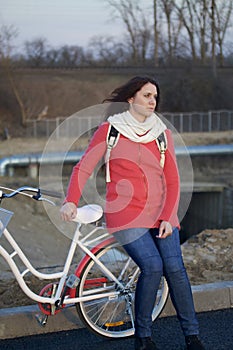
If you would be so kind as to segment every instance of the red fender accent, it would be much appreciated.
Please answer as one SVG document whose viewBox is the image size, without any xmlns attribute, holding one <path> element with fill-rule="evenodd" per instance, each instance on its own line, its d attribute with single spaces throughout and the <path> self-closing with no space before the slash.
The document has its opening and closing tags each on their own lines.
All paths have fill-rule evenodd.
<svg viewBox="0 0 233 350">
<path fill-rule="evenodd" d="M 114 237 L 113 236 L 103 241 L 96 246 L 91 249 L 91 251 L 94 255 L 95 254 L 101 249 L 112 243 L 115 243 L 116 241 Z M 75 275 L 78 277 L 80 277 L 81 273 L 86 265 L 91 259 L 91 257 L 87 255 L 86 254 L 80 262 L 75 271 Z M 76 296 L 76 289 L 70 289 L 70 293 L 69 294 L 71 298 L 75 298 Z"/>
</svg>

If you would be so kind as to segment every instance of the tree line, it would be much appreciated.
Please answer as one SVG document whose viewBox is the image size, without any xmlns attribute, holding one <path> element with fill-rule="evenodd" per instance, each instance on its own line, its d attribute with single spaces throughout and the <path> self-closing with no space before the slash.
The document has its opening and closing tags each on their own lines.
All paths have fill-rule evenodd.
<svg viewBox="0 0 233 350">
<path fill-rule="evenodd" d="M 51 68 L 102 67 L 113 67 L 117 66 L 130 67 L 155 67 L 163 69 L 163 67 L 180 67 L 199 66 L 208 68 L 208 78 L 200 82 L 200 78 L 190 77 L 186 74 L 182 76 L 174 72 L 174 76 L 169 75 L 169 82 L 165 83 L 164 91 L 170 104 L 165 107 L 169 110 L 185 110 L 198 107 L 204 110 L 211 105 L 211 109 L 220 108 L 231 108 L 230 92 L 232 88 L 231 83 L 220 77 L 217 81 L 218 67 L 233 66 L 233 52 L 232 35 L 233 0 L 153 0 L 146 6 L 143 0 L 103 0 L 108 6 L 111 19 L 120 21 L 121 37 L 109 37 L 108 35 L 99 37 L 93 36 L 85 48 L 78 45 L 68 45 L 53 49 L 45 37 L 25 41 L 23 53 L 19 54 L 15 52 L 14 42 L 18 34 L 17 28 L 12 25 L 0 27 L 0 66 L 3 70 L 20 111 L 22 126 L 34 113 L 29 110 L 34 109 L 36 101 L 41 102 L 39 98 L 33 100 L 33 109 L 32 103 L 28 103 L 28 92 L 33 89 L 26 89 L 16 77 L 14 67 Z M 48 106 L 42 104 L 42 113 L 46 118 Z M 3 90 L 2 95 L 8 96 L 7 92 Z M 212 72 L 209 76 L 210 68 Z"/>
<path fill-rule="evenodd" d="M 46 38 L 40 38 L 25 41 L 24 45 L 23 54 L 14 55 L 13 41 L 17 34 L 17 29 L 12 26 L 2 26 L 0 33 L 0 57 L 1 61 L 11 58 L 11 62 L 21 66 L 40 67 L 66 67 L 89 66 L 117 66 L 125 65 L 132 66 L 139 65 L 158 66 L 183 64 L 187 62 L 193 65 L 211 65 L 215 74 L 216 66 L 233 65 L 233 45 L 229 38 L 232 33 L 232 26 L 233 0 L 151 0 L 151 4 L 146 7 L 142 0 L 104 0 L 108 6 L 111 18 L 120 20 L 122 33 L 120 39 L 116 36 L 93 36 L 85 48 L 78 45 L 66 45 L 56 49 L 50 45 Z"/>
</svg>

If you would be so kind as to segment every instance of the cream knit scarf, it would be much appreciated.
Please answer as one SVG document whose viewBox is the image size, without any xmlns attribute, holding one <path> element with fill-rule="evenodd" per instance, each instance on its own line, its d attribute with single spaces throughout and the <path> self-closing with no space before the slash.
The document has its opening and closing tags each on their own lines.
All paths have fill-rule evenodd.
<svg viewBox="0 0 233 350">
<path fill-rule="evenodd" d="M 137 143 L 147 143 L 156 140 L 161 133 L 165 131 L 166 126 L 158 116 L 158 115 L 154 113 L 147 117 L 144 122 L 139 122 L 131 115 L 129 111 L 127 111 L 122 113 L 111 116 L 107 119 L 110 124 L 115 127 L 115 129 L 119 132 L 118 137 L 122 134 L 130 140 Z M 108 146 L 107 151 L 105 155 L 106 171 L 106 183 L 111 181 L 109 165 L 110 154 L 111 150 L 116 144 L 118 140 L 113 139 L 113 144 L 108 138 L 109 134 L 108 132 L 106 141 Z"/>
<path fill-rule="evenodd" d="M 109 123 L 115 127 L 115 129 L 119 131 L 119 133 L 123 135 L 129 139 L 134 142 L 141 143 L 147 143 L 152 141 L 156 139 L 166 128 L 166 126 L 158 116 L 158 115 L 154 113 L 147 117 L 144 122 L 139 122 L 133 117 L 129 111 L 127 111 L 122 113 L 111 116 L 107 119 Z"/>
</svg>

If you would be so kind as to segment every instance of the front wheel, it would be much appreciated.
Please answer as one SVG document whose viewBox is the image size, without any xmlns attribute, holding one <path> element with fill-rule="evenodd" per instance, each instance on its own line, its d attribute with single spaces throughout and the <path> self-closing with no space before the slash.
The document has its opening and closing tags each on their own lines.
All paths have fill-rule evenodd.
<svg viewBox="0 0 233 350">
<path fill-rule="evenodd" d="M 134 298 L 137 280 L 139 273 L 139 268 L 127 254 L 123 248 L 117 243 L 110 243 L 98 251 L 95 255 L 113 274 L 124 286 L 124 289 L 120 288 L 117 284 L 105 276 L 97 264 L 92 259 L 87 263 L 80 276 L 80 282 L 76 290 L 76 297 L 99 295 L 107 292 L 112 292 L 112 296 L 104 296 L 100 298 L 77 303 L 76 307 L 80 318 L 87 328 L 98 335 L 109 338 L 120 338 L 132 336 L 134 333 Z M 168 288 L 166 280 L 162 277 L 155 304 L 152 316 L 153 321 L 157 318 L 162 311 L 166 303 L 168 296 Z"/>
</svg>

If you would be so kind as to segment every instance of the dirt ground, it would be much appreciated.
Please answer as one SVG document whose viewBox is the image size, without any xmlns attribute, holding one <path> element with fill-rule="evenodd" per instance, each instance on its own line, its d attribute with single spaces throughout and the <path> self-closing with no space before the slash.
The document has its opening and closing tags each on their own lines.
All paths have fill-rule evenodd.
<svg viewBox="0 0 233 350">
<path fill-rule="evenodd" d="M 48 218 L 42 203 L 30 200 L 27 198 L 16 198 L 3 202 L 3 207 L 12 211 L 15 213 L 8 226 L 14 237 L 31 262 L 33 266 L 48 271 L 47 266 L 54 266 L 56 270 L 63 265 L 70 242 L 70 239 L 60 232 Z M 233 228 L 229 228 L 225 230 L 205 230 L 185 243 L 182 247 L 185 263 L 192 284 L 197 284 L 214 282 L 226 280 L 233 280 Z M 12 273 L 3 258 L 0 258 L 1 279 L 0 282 L 0 308 L 10 307 L 23 305 L 34 304 L 31 300 L 23 294 L 13 277 Z M 0 158 L 18 153 L 41 152 L 47 140 L 23 139 L 10 139 L 1 141 L 0 154 Z M 186 145 L 228 143 L 233 143 L 233 131 L 228 132 L 199 134 L 186 134 L 182 135 Z M 25 178 L 6 178 L 2 177 L 0 182 L 1 186 L 11 187 L 15 188 L 26 184 L 34 186 L 36 184 Z M 31 278 L 28 274 L 27 282 L 30 287 L 37 292 L 45 285 L 49 283 L 48 281 L 39 281 L 35 278 Z M 62 200 L 56 200 L 57 219 L 59 216 L 59 208 Z M 8 245 L 1 237 L 1 243 L 6 249 Z M 75 258 L 76 263 L 79 258 L 78 253 Z"/>
</svg>

